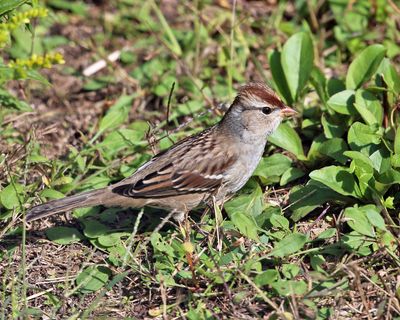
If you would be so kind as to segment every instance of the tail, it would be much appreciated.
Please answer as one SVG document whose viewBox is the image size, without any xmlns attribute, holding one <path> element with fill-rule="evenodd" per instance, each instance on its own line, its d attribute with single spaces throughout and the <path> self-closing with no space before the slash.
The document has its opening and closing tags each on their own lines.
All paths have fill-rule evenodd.
<svg viewBox="0 0 400 320">
<path fill-rule="evenodd" d="M 94 206 L 103 204 L 102 199 L 108 198 L 104 196 L 107 192 L 106 188 L 85 192 L 74 195 L 61 199 L 53 200 L 43 204 L 36 206 L 32 208 L 27 212 L 26 219 L 27 222 L 33 221 L 38 219 L 58 213 L 67 211 L 78 208 Z"/>
</svg>

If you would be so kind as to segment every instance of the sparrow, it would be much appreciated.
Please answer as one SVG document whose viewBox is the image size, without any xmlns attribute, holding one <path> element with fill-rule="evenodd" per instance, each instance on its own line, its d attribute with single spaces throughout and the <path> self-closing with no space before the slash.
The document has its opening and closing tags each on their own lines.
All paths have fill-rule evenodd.
<svg viewBox="0 0 400 320">
<path fill-rule="evenodd" d="M 274 91 L 264 83 L 250 83 L 240 88 L 236 97 L 221 121 L 199 133 L 181 140 L 166 150 L 159 153 L 146 163 L 139 167 L 135 173 L 115 184 L 99 189 L 81 193 L 52 201 L 36 206 L 27 211 L 26 218 L 28 222 L 58 213 L 72 210 L 78 208 L 96 206 L 100 205 L 110 207 L 131 207 L 138 208 L 146 206 L 171 210 L 174 218 L 179 222 L 183 220 L 187 212 L 196 207 L 215 201 L 219 203 L 242 188 L 252 175 L 263 155 L 268 136 L 275 131 L 284 118 L 296 114 L 295 110 L 286 106 Z"/>
</svg>

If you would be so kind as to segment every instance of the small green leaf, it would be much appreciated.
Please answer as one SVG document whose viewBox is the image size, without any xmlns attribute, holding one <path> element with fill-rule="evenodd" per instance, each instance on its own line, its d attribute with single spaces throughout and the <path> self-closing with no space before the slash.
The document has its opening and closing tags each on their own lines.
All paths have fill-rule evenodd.
<svg viewBox="0 0 400 320">
<path fill-rule="evenodd" d="M 253 192 L 250 194 L 244 194 L 234 198 L 228 201 L 224 204 L 224 208 L 228 214 L 230 216 L 236 213 L 244 213 L 250 216 L 255 217 L 259 215 L 263 210 L 264 204 L 263 197 L 263 193 L 260 187 L 257 185 Z"/>
<path fill-rule="evenodd" d="M 314 50 L 312 40 L 309 34 L 304 32 L 300 32 L 291 36 L 286 42 L 283 47 L 281 55 L 281 61 L 282 67 L 291 95 L 293 101 L 296 101 L 300 93 L 305 86 L 309 78 L 313 68 Z"/>
<path fill-rule="evenodd" d="M 83 223 L 85 227 L 84 229 L 84 233 L 86 237 L 91 238 L 97 238 L 103 235 L 108 232 L 109 228 L 105 225 L 95 220 L 84 220 Z"/>
<path fill-rule="evenodd" d="M 238 229 L 240 233 L 249 238 L 256 241 L 259 241 L 258 232 L 257 234 L 258 227 L 254 220 L 252 216 L 247 215 L 246 213 L 240 212 L 236 212 L 232 214 L 231 213 L 230 218 L 233 223 Z"/>
<path fill-rule="evenodd" d="M 65 197 L 66 196 L 62 193 L 56 190 L 52 189 L 45 189 L 39 194 L 43 197 L 50 199 L 60 199 Z"/>
<path fill-rule="evenodd" d="M 394 66 L 393 66 L 388 58 L 384 58 L 382 62 L 380 67 L 380 71 L 382 74 L 385 82 L 390 90 L 394 92 L 396 95 L 400 94 L 400 77 Z"/>
<path fill-rule="evenodd" d="M 334 138 L 326 141 L 321 144 L 319 148 L 319 152 L 330 157 L 334 159 L 342 164 L 346 164 L 347 158 L 343 154 L 348 148 L 346 143 L 343 139 L 339 138 Z"/>
<path fill-rule="evenodd" d="M 376 71 L 379 66 L 385 55 L 386 50 L 384 46 L 379 44 L 374 44 L 364 49 L 354 60 L 350 65 L 347 73 L 346 80 L 346 89 L 356 89 L 369 80 Z"/>
<path fill-rule="evenodd" d="M 284 99 L 287 104 L 291 105 L 293 102 L 287 82 L 282 68 L 281 59 L 281 53 L 278 51 L 274 50 L 269 56 L 269 62 L 271 70 L 272 77 L 274 82 L 274 87 Z"/>
<path fill-rule="evenodd" d="M 382 135 L 379 130 L 379 127 L 371 125 L 367 125 L 359 122 L 354 122 L 349 130 L 347 139 L 349 145 L 352 150 L 359 151 L 364 147 L 373 144 L 378 145 L 381 141 L 381 137 Z"/>
<path fill-rule="evenodd" d="M 269 285 L 276 281 L 279 277 L 279 273 L 278 271 L 273 269 L 269 269 L 260 274 L 259 274 L 255 277 L 254 281 L 256 285 L 261 287 L 262 286 Z"/>
<path fill-rule="evenodd" d="M 324 134 L 327 139 L 335 138 L 339 138 L 342 137 L 346 130 L 346 128 L 341 118 L 340 120 L 337 114 L 335 114 L 335 117 L 331 117 L 327 115 L 323 114 L 321 117 L 321 123 L 323 127 L 324 131 Z"/>
<path fill-rule="evenodd" d="M 356 91 L 355 98 L 355 103 L 354 105 L 357 110 L 365 122 L 365 123 L 369 125 L 376 124 L 381 125 L 383 120 L 383 109 L 381 104 L 376 96 L 367 90 L 360 89 Z"/>
<path fill-rule="evenodd" d="M 269 141 L 274 144 L 288 151 L 293 153 L 300 161 L 305 159 L 303 148 L 300 137 L 294 129 L 290 125 L 286 123 L 282 123 L 274 133 L 269 137 Z"/>
<path fill-rule="evenodd" d="M 331 96 L 327 102 L 328 107 L 335 111 L 335 112 L 346 115 L 352 115 L 357 114 L 353 105 L 355 101 L 355 95 L 354 97 L 355 91 L 353 90 L 344 90 Z"/>
<path fill-rule="evenodd" d="M 306 282 L 302 280 L 297 281 L 293 280 L 279 280 L 271 285 L 274 290 L 280 295 L 285 296 L 302 295 L 306 293 L 308 288 Z"/>
<path fill-rule="evenodd" d="M 339 201 L 343 202 L 347 200 L 345 197 L 339 194 L 323 184 L 314 180 L 310 180 L 305 186 L 301 185 L 296 186 L 291 190 L 289 198 L 290 202 L 290 208 L 293 212 L 291 216 L 291 220 L 297 221 L 299 220 L 315 209 L 319 207 L 325 203 L 329 201 Z"/>
<path fill-rule="evenodd" d="M 83 239 L 84 239 L 84 237 L 76 228 L 66 227 L 61 226 L 59 227 L 54 227 L 50 228 L 45 231 L 47 237 L 52 241 L 56 243 L 64 245 L 72 243 L 78 242 Z"/>
<path fill-rule="evenodd" d="M 262 158 L 256 169 L 253 174 L 255 176 L 259 176 L 267 179 L 270 177 L 281 176 L 284 172 L 290 168 L 292 162 L 290 158 L 278 153 L 277 153 L 265 158 Z"/>
<path fill-rule="evenodd" d="M 361 197 L 361 193 L 353 175 L 348 168 L 344 167 L 336 166 L 328 166 L 321 169 L 312 171 L 310 174 L 311 179 L 322 183 L 329 187 L 340 194 L 354 197 L 359 198 Z"/>
<path fill-rule="evenodd" d="M 344 217 L 346 220 L 348 225 L 354 230 L 364 235 L 371 236 L 369 237 L 374 237 L 375 235 L 374 229 L 372 225 L 368 219 L 365 211 L 361 208 L 356 207 L 352 207 L 350 208 L 346 208 L 344 212 Z"/>
<path fill-rule="evenodd" d="M 276 244 L 270 254 L 271 255 L 277 257 L 284 257 L 294 253 L 298 251 L 303 248 L 303 247 L 308 240 L 308 239 L 307 235 L 300 233 L 292 233 L 287 236 Z"/>
<path fill-rule="evenodd" d="M 88 293 L 96 291 L 100 289 L 107 283 L 109 278 L 111 274 L 111 270 L 103 266 L 90 266 L 81 272 L 78 276 L 76 280 L 78 286 L 81 293 Z"/>
<path fill-rule="evenodd" d="M 280 182 L 280 186 L 283 186 L 290 182 L 291 182 L 305 175 L 305 174 L 301 169 L 292 167 L 290 168 L 289 168 L 282 174 Z"/>
<path fill-rule="evenodd" d="M 15 184 L 10 184 L 6 187 L 0 192 L 0 200 L 3 206 L 8 209 L 12 209 L 20 206 L 20 201 L 22 202 L 23 201 L 21 197 L 23 195 L 24 191 L 24 187 L 17 183 L 13 183 Z"/>
</svg>

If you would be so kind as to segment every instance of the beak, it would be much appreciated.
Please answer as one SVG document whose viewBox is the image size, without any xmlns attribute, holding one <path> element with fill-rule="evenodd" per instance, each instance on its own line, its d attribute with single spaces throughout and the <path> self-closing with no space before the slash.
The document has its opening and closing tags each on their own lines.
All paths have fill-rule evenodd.
<svg viewBox="0 0 400 320">
<path fill-rule="evenodd" d="M 289 107 L 284 107 L 286 108 L 281 109 L 280 113 L 282 117 L 288 117 L 293 116 L 297 114 L 297 113 L 298 112 L 293 109 Z"/>
</svg>

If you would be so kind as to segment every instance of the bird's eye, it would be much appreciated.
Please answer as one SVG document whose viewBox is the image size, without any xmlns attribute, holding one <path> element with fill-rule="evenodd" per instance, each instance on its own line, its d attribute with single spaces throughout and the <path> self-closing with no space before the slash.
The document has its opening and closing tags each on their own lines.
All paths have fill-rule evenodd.
<svg viewBox="0 0 400 320">
<path fill-rule="evenodd" d="M 262 110 L 263 113 L 267 115 L 271 113 L 272 111 L 273 110 L 269 107 L 263 107 Z"/>
</svg>

